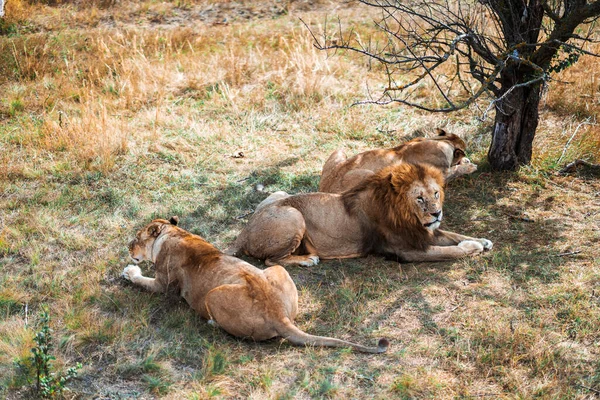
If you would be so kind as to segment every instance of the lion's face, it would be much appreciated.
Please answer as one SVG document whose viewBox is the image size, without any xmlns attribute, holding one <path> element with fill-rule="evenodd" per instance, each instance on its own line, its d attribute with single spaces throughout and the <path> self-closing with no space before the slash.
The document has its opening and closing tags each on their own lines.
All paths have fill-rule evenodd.
<svg viewBox="0 0 600 400">
<path fill-rule="evenodd" d="M 443 190 L 435 179 L 431 177 L 428 177 L 422 181 L 415 181 L 410 187 L 407 193 L 408 199 L 413 208 L 413 211 L 422 225 L 432 231 L 439 227 L 442 219 L 443 214 L 442 209 L 444 194 Z"/>
<path fill-rule="evenodd" d="M 170 221 L 160 219 L 156 219 L 138 231 L 134 239 L 128 244 L 129 254 L 134 263 L 139 263 L 146 260 L 153 261 L 152 259 L 155 255 L 156 250 L 154 245 L 156 240 L 161 234 L 167 225 L 176 225 L 178 221 L 178 217 L 172 217 Z"/>
</svg>

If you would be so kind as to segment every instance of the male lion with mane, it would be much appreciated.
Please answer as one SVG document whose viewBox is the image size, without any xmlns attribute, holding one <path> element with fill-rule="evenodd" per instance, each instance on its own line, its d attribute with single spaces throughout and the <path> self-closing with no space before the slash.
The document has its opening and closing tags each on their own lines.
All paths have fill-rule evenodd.
<svg viewBox="0 0 600 400">
<path fill-rule="evenodd" d="M 390 344 L 385 338 L 380 339 L 377 347 L 367 347 L 338 339 L 307 334 L 293 324 L 298 308 L 298 296 L 296 286 L 285 269 L 279 265 L 261 270 L 244 261 L 223 253 L 200 237 L 177 227 L 178 217 L 172 217 L 169 221 L 157 218 L 137 232 L 136 236 L 129 244 L 129 253 L 135 264 L 147 260 L 155 264 L 156 278 L 143 277 L 138 265 L 128 265 L 122 273 L 124 278 L 150 291 L 160 293 L 174 287 L 191 307 L 210 323 L 215 323 L 234 336 L 260 341 L 279 336 L 296 345 L 307 345 L 337 347 L 351 347 L 357 351 L 369 353 L 384 353 Z"/>
<path fill-rule="evenodd" d="M 319 188 L 319 192 L 340 193 L 354 186 L 383 168 L 403 162 L 417 164 L 426 164 L 431 165 L 441 170 L 446 183 L 463 175 L 472 173 L 477 170 L 477 165 L 470 162 L 465 153 L 466 145 L 464 141 L 456 135 L 447 133 L 442 129 L 437 128 L 437 136 L 430 138 L 416 138 L 391 149 L 377 149 L 364 152 L 347 159 L 341 148 L 332 153 L 323 166 Z"/>
<path fill-rule="evenodd" d="M 492 242 L 486 239 L 478 239 L 438 229 L 442 219 L 443 189 L 443 178 L 439 170 L 431 166 L 402 163 L 382 170 L 342 194 L 320 193 L 310 193 L 291 196 L 283 192 L 276 192 L 259 204 L 254 214 L 234 243 L 226 252 L 230 254 L 242 253 L 265 261 L 267 265 L 296 265 L 309 266 L 316 265 L 320 259 L 335 259 L 360 257 L 373 253 L 387 255 L 406 262 L 439 261 L 450 260 L 479 253 L 492 248 Z"/>
</svg>

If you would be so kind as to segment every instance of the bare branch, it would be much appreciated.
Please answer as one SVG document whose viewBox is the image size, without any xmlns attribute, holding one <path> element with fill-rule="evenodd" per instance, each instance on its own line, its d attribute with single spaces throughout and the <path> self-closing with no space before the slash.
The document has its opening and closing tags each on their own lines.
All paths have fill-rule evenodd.
<svg viewBox="0 0 600 400">
<path fill-rule="evenodd" d="M 576 171 L 578 166 L 582 165 L 587 167 L 591 170 L 600 172 L 600 164 L 594 164 L 581 159 L 577 159 L 572 162 L 564 166 L 559 172 L 559 173 L 564 174 Z"/>
<path fill-rule="evenodd" d="M 560 47 L 585 55 L 600 56 L 583 47 L 583 43 L 593 40 L 591 29 L 582 36 L 574 34 L 570 26 L 573 21 L 591 17 L 599 1 L 574 8 L 561 2 L 542 0 L 527 2 L 517 1 L 483 0 L 474 3 L 416 0 L 409 2 L 394 0 L 358 0 L 362 4 L 379 9 L 382 13 L 380 19 L 374 22 L 375 29 L 384 34 L 385 42 L 378 43 L 370 39 L 366 42 L 354 31 L 343 32 L 338 19 L 338 32 L 332 35 L 326 31 L 319 38 L 311 31 L 315 47 L 327 51 L 348 51 L 367 56 L 370 62 L 377 62 L 383 67 L 386 81 L 377 99 L 369 92 L 369 98 L 353 104 L 381 104 L 400 103 L 431 112 L 450 112 L 466 108 L 477 101 L 485 94 L 494 97 L 483 113 L 484 119 L 494 106 L 499 104 L 516 90 L 549 81 L 549 61 Z M 443 101 L 445 106 L 436 107 L 411 98 L 421 82 L 427 82 L 435 89 L 437 101 Z M 524 77 L 513 81 L 502 78 L 507 71 L 521 70 Z M 547 16 L 546 20 L 547 26 L 542 24 L 543 15 Z"/>
</svg>

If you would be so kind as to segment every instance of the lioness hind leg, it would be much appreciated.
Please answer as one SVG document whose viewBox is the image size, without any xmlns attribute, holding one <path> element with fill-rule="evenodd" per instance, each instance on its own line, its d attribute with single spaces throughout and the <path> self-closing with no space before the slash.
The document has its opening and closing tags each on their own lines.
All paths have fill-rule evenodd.
<svg viewBox="0 0 600 400">
<path fill-rule="evenodd" d="M 298 311 L 298 295 L 296 286 L 289 274 L 281 265 L 275 265 L 264 270 L 263 272 L 273 290 L 280 298 L 283 303 L 287 316 L 290 320 L 294 320 Z"/>
<path fill-rule="evenodd" d="M 141 273 L 141 269 L 136 265 L 128 265 L 123 271 L 121 276 L 126 279 L 137 285 L 141 286 L 147 290 L 153 292 L 159 293 L 164 291 L 164 286 L 157 279 L 153 278 L 144 277 Z"/>
<path fill-rule="evenodd" d="M 263 304 L 256 304 L 255 299 L 251 296 L 247 285 L 243 284 L 226 284 L 218 287 L 210 291 L 206 296 L 205 305 L 210 317 L 219 326 L 232 335 L 239 337 L 247 337 L 257 340 L 265 340 L 277 336 L 277 332 L 272 326 L 267 315 L 265 315 Z"/>
</svg>

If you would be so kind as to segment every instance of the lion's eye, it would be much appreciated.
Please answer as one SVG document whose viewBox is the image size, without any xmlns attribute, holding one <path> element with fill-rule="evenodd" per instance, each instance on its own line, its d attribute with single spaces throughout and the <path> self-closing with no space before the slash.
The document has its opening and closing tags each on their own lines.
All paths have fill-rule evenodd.
<svg viewBox="0 0 600 400">
<path fill-rule="evenodd" d="M 422 196 L 418 196 L 417 198 L 417 202 L 421 204 L 425 201 L 424 200 Z"/>
<path fill-rule="evenodd" d="M 436 191 L 435 194 L 435 198 L 438 199 L 439 199 L 439 192 Z"/>
</svg>

